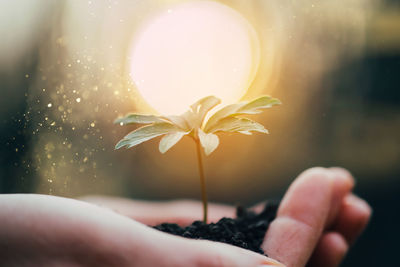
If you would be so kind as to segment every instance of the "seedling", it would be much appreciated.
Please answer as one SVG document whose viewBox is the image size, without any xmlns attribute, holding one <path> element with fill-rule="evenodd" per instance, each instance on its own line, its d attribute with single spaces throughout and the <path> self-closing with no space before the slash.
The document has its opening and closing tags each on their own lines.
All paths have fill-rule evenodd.
<svg viewBox="0 0 400 267">
<path fill-rule="evenodd" d="M 159 152 L 165 153 L 186 135 L 192 138 L 196 145 L 198 165 L 198 170 L 200 178 L 201 186 L 203 210 L 203 222 L 207 224 L 207 197 L 204 170 L 202 156 L 202 147 L 206 156 L 210 155 L 219 145 L 218 133 L 225 132 L 233 133 L 234 132 L 250 135 L 254 132 L 268 133 L 264 126 L 252 120 L 240 116 L 246 114 L 257 114 L 262 112 L 262 110 L 281 103 L 278 99 L 267 96 L 262 96 L 251 101 L 246 101 L 228 105 L 218 110 L 207 119 L 207 114 L 216 106 L 221 103 L 221 100 L 213 96 L 209 96 L 199 100 L 190 106 L 190 109 L 180 116 L 162 116 L 135 114 L 131 113 L 121 118 L 116 119 L 115 123 L 122 125 L 137 124 L 149 124 L 136 129 L 131 132 L 118 142 L 115 148 L 118 149 L 124 147 L 130 148 L 149 140 L 159 136 L 164 135 L 159 144 Z"/>
</svg>

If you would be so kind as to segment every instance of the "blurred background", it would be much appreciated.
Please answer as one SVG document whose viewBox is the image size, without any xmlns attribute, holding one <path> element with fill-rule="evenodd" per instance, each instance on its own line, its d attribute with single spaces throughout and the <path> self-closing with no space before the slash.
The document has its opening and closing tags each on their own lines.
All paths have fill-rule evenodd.
<svg viewBox="0 0 400 267">
<path fill-rule="evenodd" d="M 236 10 L 252 24 L 259 36 L 261 53 L 258 72 L 244 99 L 263 94 L 270 94 L 282 100 L 283 105 L 255 117 L 271 131 L 268 136 L 227 135 L 222 137 L 220 147 L 205 160 L 209 200 L 216 202 L 250 205 L 265 199 L 281 197 L 289 185 L 300 172 L 312 166 L 341 166 L 349 169 L 357 179 L 355 191 L 372 205 L 375 213 L 367 231 L 359 240 L 342 266 L 395 266 L 399 235 L 398 225 L 399 215 L 396 208 L 400 198 L 400 0 L 296 1 L 236 1 L 223 0 L 218 1 Z M 157 139 L 130 150 L 114 151 L 114 144 L 133 128 L 112 125 L 115 118 L 130 111 L 151 112 L 150 108 L 138 93 L 127 69 L 132 42 L 141 23 L 158 12 L 185 1 L 105 1 L 0 0 L 0 149 L 0 193 L 37 193 L 71 197 L 93 194 L 102 194 L 140 199 L 161 200 L 180 198 L 200 199 L 194 144 L 185 139 L 163 156 L 159 153 Z"/>
</svg>

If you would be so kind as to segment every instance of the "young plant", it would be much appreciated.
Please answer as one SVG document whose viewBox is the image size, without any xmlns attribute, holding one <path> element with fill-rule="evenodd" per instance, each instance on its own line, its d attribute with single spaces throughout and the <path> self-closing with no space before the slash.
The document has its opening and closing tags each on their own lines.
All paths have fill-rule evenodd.
<svg viewBox="0 0 400 267">
<path fill-rule="evenodd" d="M 216 106 L 222 101 L 214 96 L 209 96 L 199 100 L 190 106 L 190 109 L 180 116 L 162 116 L 135 114 L 131 113 L 121 118 L 116 119 L 115 123 L 120 125 L 139 124 L 149 124 L 136 129 L 131 132 L 118 142 L 115 148 L 118 149 L 124 147 L 130 148 L 149 140 L 159 136 L 164 135 L 159 144 L 159 152 L 164 153 L 181 140 L 182 137 L 186 135 L 192 138 L 196 145 L 199 176 L 200 176 L 203 208 L 203 221 L 207 224 L 207 197 L 201 147 L 204 149 L 204 153 L 208 156 L 218 147 L 219 143 L 218 133 L 225 132 L 236 132 L 249 135 L 253 132 L 268 133 L 264 126 L 252 120 L 240 116 L 247 114 L 258 114 L 264 109 L 268 108 L 281 103 L 278 99 L 267 96 L 261 96 L 251 101 L 247 101 L 228 105 L 218 110 L 206 120 L 206 115 Z"/>
</svg>

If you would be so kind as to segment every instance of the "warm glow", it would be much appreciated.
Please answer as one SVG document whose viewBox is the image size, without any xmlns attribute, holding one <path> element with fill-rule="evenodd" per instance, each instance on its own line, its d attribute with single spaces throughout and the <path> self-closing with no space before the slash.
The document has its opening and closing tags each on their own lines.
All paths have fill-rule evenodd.
<svg viewBox="0 0 400 267">
<path fill-rule="evenodd" d="M 259 42 L 255 31 L 246 19 L 236 11 L 224 5 L 209 1 L 193 1 L 171 7 L 149 21 L 138 34 L 134 41 L 131 57 L 131 75 L 140 93 L 150 106 L 162 114 L 179 114 L 187 110 L 188 106 L 200 98 L 210 95 L 215 95 L 225 103 L 237 102 L 246 92 L 256 73 L 259 61 Z"/>
</svg>

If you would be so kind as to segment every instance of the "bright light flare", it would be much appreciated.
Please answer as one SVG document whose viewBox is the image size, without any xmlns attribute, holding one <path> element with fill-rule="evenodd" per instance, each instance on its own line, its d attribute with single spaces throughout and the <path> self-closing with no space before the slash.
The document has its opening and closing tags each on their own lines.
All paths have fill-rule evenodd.
<svg viewBox="0 0 400 267">
<path fill-rule="evenodd" d="M 201 98 L 210 95 L 214 95 L 226 103 L 236 102 L 245 94 L 255 76 L 259 62 L 259 42 L 256 32 L 250 24 L 241 14 L 229 7 L 212 1 L 193 1 L 174 6 L 150 20 L 138 33 L 134 41 L 132 50 L 130 74 L 140 93 L 150 106 L 162 114 L 179 114 L 187 110 L 189 105 Z"/>
</svg>

